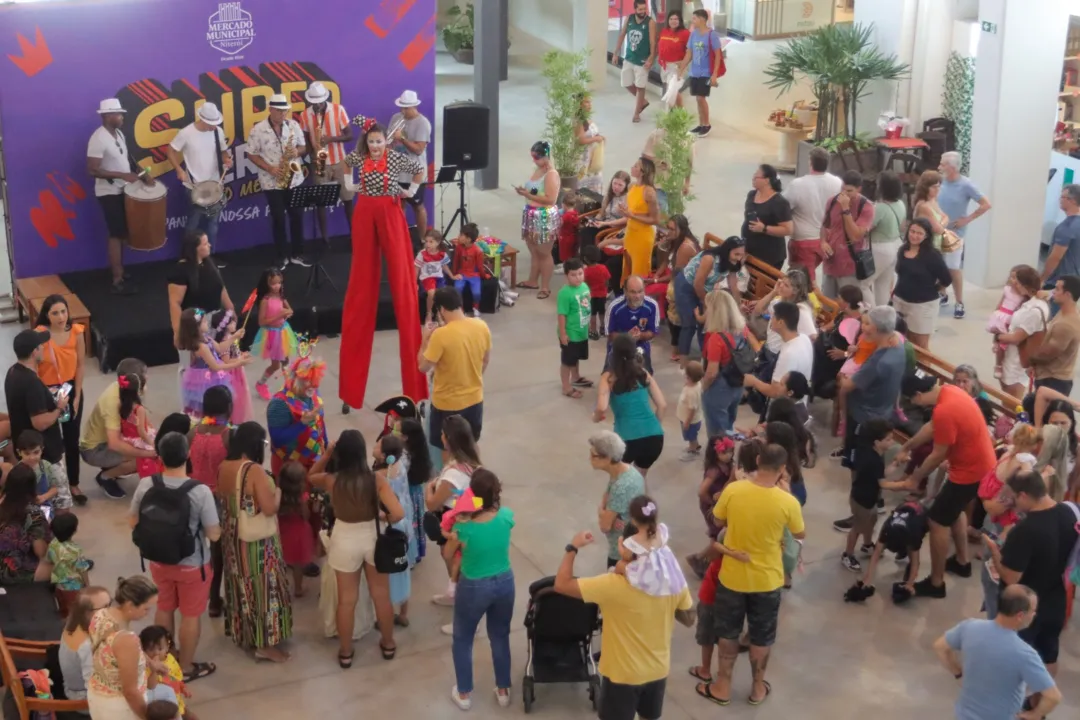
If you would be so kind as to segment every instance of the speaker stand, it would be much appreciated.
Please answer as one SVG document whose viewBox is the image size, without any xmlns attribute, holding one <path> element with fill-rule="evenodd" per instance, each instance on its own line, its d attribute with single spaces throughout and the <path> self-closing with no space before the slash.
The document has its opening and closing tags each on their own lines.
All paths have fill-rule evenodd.
<svg viewBox="0 0 1080 720">
<path fill-rule="evenodd" d="M 449 238 L 449 232 L 457 220 L 459 224 L 459 230 L 469 222 L 465 193 L 465 170 L 457 167 L 444 167 L 440 170 L 435 182 L 439 184 L 454 182 L 459 186 L 459 205 L 443 230 L 443 238 Z"/>
</svg>

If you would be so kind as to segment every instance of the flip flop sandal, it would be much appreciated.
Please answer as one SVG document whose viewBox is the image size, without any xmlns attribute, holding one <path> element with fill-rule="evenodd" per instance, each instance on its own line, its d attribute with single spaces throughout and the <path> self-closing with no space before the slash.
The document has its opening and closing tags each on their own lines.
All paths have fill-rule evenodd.
<svg viewBox="0 0 1080 720">
<path fill-rule="evenodd" d="M 712 681 L 711 676 L 703 676 L 698 673 L 699 667 L 697 666 L 693 666 L 688 669 L 688 674 L 697 679 L 706 683 L 711 683 Z"/>
<path fill-rule="evenodd" d="M 762 704 L 768 697 L 771 693 L 771 684 L 767 681 L 763 680 L 762 682 L 765 687 L 766 691 L 765 696 L 759 700 L 755 700 L 750 696 L 747 701 L 751 706 L 757 706 Z"/>
<path fill-rule="evenodd" d="M 387 661 L 393 660 L 395 657 L 397 648 L 385 648 L 380 641 L 379 647 L 383 659 Z"/>
<path fill-rule="evenodd" d="M 562 393 L 567 397 L 574 399 L 581 399 L 584 395 L 577 389 L 573 389 L 568 393 Z"/>
<path fill-rule="evenodd" d="M 730 704 L 730 699 L 719 698 L 711 694 L 710 685 L 704 682 L 702 683 L 698 683 L 695 687 L 695 692 L 701 697 L 719 706 L 726 706 Z"/>
<path fill-rule="evenodd" d="M 549 290 L 540 290 L 537 295 L 537 299 L 547 299 L 551 294 Z"/>
<path fill-rule="evenodd" d="M 352 662 L 355 654 L 355 650 L 348 655 L 343 655 L 339 654 L 338 657 L 339 666 L 343 669 L 348 669 L 352 667 Z"/>
<path fill-rule="evenodd" d="M 594 381 L 582 377 L 572 383 L 573 387 L 584 388 L 590 388 L 594 386 Z"/>
<path fill-rule="evenodd" d="M 533 284 L 528 282 L 518 282 L 515 288 L 533 290 L 538 290 L 539 286 L 537 284 Z"/>
<path fill-rule="evenodd" d="M 183 682 L 189 683 L 206 677 L 216 672 L 216 665 L 213 663 L 193 663 L 192 670 L 183 674 Z"/>
</svg>

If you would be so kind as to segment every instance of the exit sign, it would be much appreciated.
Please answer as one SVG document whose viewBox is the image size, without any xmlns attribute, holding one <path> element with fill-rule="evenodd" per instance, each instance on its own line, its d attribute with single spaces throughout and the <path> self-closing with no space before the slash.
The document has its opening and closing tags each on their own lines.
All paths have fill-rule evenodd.
<svg viewBox="0 0 1080 720">
<path fill-rule="evenodd" d="M 997 25 L 994 23 L 986 21 L 981 22 L 981 28 L 983 32 L 993 34 L 997 34 Z"/>
</svg>

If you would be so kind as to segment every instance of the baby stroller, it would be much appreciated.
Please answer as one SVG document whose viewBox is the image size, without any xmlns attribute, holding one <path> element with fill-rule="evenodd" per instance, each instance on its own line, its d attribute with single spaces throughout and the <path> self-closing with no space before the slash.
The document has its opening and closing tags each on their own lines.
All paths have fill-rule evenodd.
<svg viewBox="0 0 1080 720">
<path fill-rule="evenodd" d="M 532 583 L 529 589 L 530 598 L 524 623 L 527 630 L 528 656 L 522 690 L 525 712 L 529 713 L 535 700 L 534 683 L 589 683 L 589 699 L 597 711 L 599 704 L 600 678 L 592 651 L 593 636 L 600 628 L 599 609 L 597 605 L 556 593 L 554 589 L 554 577 L 549 576 Z"/>
</svg>

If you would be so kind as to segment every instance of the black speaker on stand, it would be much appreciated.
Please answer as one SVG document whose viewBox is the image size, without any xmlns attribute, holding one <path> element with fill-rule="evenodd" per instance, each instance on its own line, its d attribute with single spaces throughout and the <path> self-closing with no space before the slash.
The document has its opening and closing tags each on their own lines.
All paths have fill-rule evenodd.
<svg viewBox="0 0 1080 720">
<path fill-rule="evenodd" d="M 444 106 L 443 118 L 442 165 L 435 181 L 436 184 L 457 184 L 459 191 L 459 205 L 443 231 L 444 236 L 449 237 L 449 231 L 457 221 L 462 227 L 469 222 L 465 196 L 465 175 L 468 170 L 484 169 L 489 165 L 488 148 L 490 121 L 490 111 L 487 106 L 469 101 L 462 101 Z"/>
</svg>

